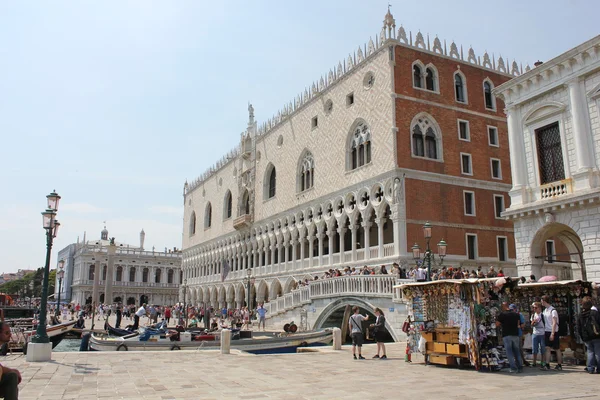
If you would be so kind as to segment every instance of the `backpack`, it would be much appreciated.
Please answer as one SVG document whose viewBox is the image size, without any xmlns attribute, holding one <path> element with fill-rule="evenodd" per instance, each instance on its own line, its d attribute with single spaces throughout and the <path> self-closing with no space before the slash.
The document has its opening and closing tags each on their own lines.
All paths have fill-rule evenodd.
<svg viewBox="0 0 600 400">
<path fill-rule="evenodd" d="M 592 340 L 600 337 L 600 327 L 598 323 L 598 313 L 592 310 L 584 323 L 583 330 L 584 335 L 587 336 L 588 340 Z"/>
</svg>

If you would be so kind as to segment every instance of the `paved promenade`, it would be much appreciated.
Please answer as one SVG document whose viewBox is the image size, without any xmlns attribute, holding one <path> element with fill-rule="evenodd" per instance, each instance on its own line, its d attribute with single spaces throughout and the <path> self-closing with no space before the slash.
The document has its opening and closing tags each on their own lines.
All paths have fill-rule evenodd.
<svg viewBox="0 0 600 400">
<path fill-rule="evenodd" d="M 582 367 L 565 367 L 563 372 L 543 372 L 536 369 L 526 369 L 525 374 L 493 373 L 479 373 L 473 370 L 461 370 L 404 362 L 404 344 L 388 344 L 388 360 L 376 360 L 369 358 L 375 353 L 375 345 L 368 345 L 363 349 L 367 360 L 352 361 L 350 346 L 336 352 L 328 348 L 318 353 L 258 356 L 238 353 L 227 355 L 214 351 L 134 352 L 104 353 L 94 352 L 53 353 L 53 361 L 45 363 L 27 363 L 22 355 L 9 355 L 0 361 L 5 365 L 18 368 L 22 373 L 23 381 L 20 387 L 20 399 L 69 399 L 86 400 L 107 398 L 116 399 L 281 399 L 371 399 L 388 398 L 449 399 L 596 399 L 600 397 L 600 375 L 592 375 L 582 372 Z"/>
</svg>

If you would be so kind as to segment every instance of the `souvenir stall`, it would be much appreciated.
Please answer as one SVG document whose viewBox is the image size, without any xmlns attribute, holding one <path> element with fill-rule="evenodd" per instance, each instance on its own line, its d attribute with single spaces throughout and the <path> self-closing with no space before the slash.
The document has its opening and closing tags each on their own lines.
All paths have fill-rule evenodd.
<svg viewBox="0 0 600 400">
<path fill-rule="evenodd" d="M 584 353 L 580 339 L 575 337 L 575 321 L 580 309 L 580 300 L 583 296 L 595 294 L 591 283 L 579 281 L 561 281 L 518 285 L 518 280 L 509 278 L 493 278 L 485 279 L 445 280 L 399 285 L 404 297 L 409 303 L 409 315 L 411 319 L 411 327 L 407 330 L 408 338 L 408 352 L 420 352 L 425 355 L 425 363 L 448 365 L 470 365 L 481 371 L 493 371 L 501 369 L 508 365 L 500 334 L 496 328 L 496 318 L 502 310 L 501 306 L 503 301 L 516 304 L 528 322 L 532 304 L 546 294 L 551 296 L 553 305 L 559 313 L 560 325 L 561 349 L 569 348 L 582 357 Z"/>
</svg>

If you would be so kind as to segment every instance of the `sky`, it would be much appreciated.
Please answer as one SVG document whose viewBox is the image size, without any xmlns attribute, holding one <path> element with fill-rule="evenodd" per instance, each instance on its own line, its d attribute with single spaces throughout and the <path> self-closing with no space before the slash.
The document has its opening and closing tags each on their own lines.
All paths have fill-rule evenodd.
<svg viewBox="0 0 600 400">
<path fill-rule="evenodd" d="M 46 208 L 46 195 L 55 189 L 62 197 L 58 218 L 62 225 L 54 244 L 51 267 L 55 267 L 57 251 L 87 234 L 87 240 L 98 239 L 104 224 L 117 241 L 137 245 L 141 228 L 146 232 L 145 248 L 182 247 L 183 182 L 196 178 L 236 144 L 248 121 L 247 102 L 252 102 L 259 124 L 272 116 L 299 93 L 380 32 L 388 1 L 375 0 L 313 1 L 211 1 L 197 0 L 155 1 L 147 0 L 65 1 L 0 1 L 0 136 L 1 140 L 0 177 L 3 191 L 0 210 L 1 273 L 44 266 L 45 258 L 45 234 L 40 213 Z M 425 3 L 390 0 L 397 26 L 439 38 L 474 50 L 480 57 L 485 51 L 531 65 L 538 60 L 548 60 L 598 35 L 599 0 L 538 0 L 493 2 L 476 0 L 430 0 Z"/>
</svg>

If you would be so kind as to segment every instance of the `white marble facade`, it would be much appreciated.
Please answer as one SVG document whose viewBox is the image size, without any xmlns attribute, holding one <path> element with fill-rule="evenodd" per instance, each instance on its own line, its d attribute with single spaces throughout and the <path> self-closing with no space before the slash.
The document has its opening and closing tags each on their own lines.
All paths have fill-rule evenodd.
<svg viewBox="0 0 600 400">
<path fill-rule="evenodd" d="M 493 92 L 505 101 L 508 121 L 512 176 L 511 205 L 504 215 L 514 221 L 517 259 L 520 276 L 532 272 L 537 275 L 556 274 L 563 277 L 586 278 L 590 280 L 600 280 L 600 183 L 600 35 L 496 88 Z M 572 271 L 558 271 L 545 257 L 544 242 L 551 237 L 558 237 L 569 251 L 556 257 L 571 262 Z"/>
<path fill-rule="evenodd" d="M 143 246 L 145 234 L 142 230 L 140 234 L 140 246 L 133 246 L 115 242 L 116 246 L 113 262 L 112 284 L 109 289 L 112 293 L 112 299 L 105 299 L 104 293 L 107 288 L 107 276 L 110 265 L 108 251 L 110 242 L 107 229 L 102 231 L 100 240 L 91 240 L 69 245 L 70 252 L 59 252 L 59 261 L 62 254 L 65 258 L 65 289 L 61 290 L 61 297 L 66 295 L 68 300 L 73 303 L 85 304 L 90 302 L 94 293 L 93 287 L 96 267 L 99 267 L 97 301 L 109 304 L 113 303 L 134 304 L 138 305 L 143 302 L 159 305 L 172 305 L 178 301 L 181 278 L 181 251 L 164 249 L 165 251 L 145 250 Z"/>
</svg>

